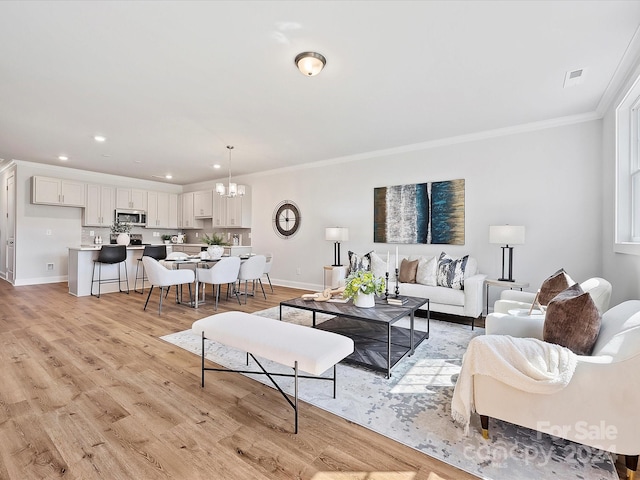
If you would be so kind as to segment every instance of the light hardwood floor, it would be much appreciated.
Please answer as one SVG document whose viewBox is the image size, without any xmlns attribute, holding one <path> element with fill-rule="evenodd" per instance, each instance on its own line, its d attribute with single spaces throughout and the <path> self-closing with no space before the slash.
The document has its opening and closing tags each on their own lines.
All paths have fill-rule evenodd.
<svg viewBox="0 0 640 480">
<path fill-rule="evenodd" d="M 77 298 L 68 294 L 66 284 L 14 287 L 0 279 L 0 479 L 215 479 L 410 480 L 471 479 L 475 477 L 305 403 L 300 410 L 300 434 L 292 434 L 292 411 L 275 390 L 237 374 L 212 375 L 203 390 L 200 386 L 200 358 L 159 339 L 162 335 L 188 329 L 194 320 L 213 314 L 211 303 L 195 309 L 173 303 L 171 294 L 158 316 L 155 291 L 146 312 L 142 310 L 146 294 L 106 294 L 99 298 L 91 297 Z M 222 302 L 218 311 L 230 309 L 252 312 L 277 305 L 280 301 L 300 295 L 301 291 L 275 286 L 275 293 L 249 299 L 247 307 L 234 301 Z"/>
</svg>

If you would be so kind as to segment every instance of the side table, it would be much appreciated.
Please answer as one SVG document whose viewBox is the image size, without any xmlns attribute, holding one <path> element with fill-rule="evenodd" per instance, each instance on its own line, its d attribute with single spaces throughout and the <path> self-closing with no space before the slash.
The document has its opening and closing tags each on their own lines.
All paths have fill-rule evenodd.
<svg viewBox="0 0 640 480">
<path fill-rule="evenodd" d="M 495 286 L 512 289 L 516 288 L 521 291 L 525 288 L 529 286 L 529 282 L 521 282 L 493 279 L 485 278 L 486 292 L 486 310 L 487 316 L 489 313 L 489 286 Z"/>
<path fill-rule="evenodd" d="M 330 265 L 332 266 L 324 266 L 324 272 L 323 289 L 330 288 L 336 288 L 340 286 L 340 282 L 346 278 L 346 273 L 347 267 L 342 265 L 338 266 Z"/>
</svg>

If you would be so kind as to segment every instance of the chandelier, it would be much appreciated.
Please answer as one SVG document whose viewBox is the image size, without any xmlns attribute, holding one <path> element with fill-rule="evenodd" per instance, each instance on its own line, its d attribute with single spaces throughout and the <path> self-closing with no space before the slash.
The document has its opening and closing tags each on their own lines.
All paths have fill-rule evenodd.
<svg viewBox="0 0 640 480">
<path fill-rule="evenodd" d="M 225 197 L 245 196 L 245 185 L 239 185 L 231 182 L 231 152 L 235 147 L 231 145 L 226 146 L 229 152 L 229 168 L 228 183 L 226 187 L 223 183 L 216 183 L 215 190 L 219 195 Z"/>
</svg>

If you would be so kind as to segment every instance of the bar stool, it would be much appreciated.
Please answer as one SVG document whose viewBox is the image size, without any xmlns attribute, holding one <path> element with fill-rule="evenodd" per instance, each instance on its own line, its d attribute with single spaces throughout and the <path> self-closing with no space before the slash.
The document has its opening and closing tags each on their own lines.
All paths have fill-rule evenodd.
<svg viewBox="0 0 640 480">
<path fill-rule="evenodd" d="M 138 260 L 136 269 L 136 273 L 134 283 L 134 291 L 137 293 L 143 294 L 145 288 L 144 284 L 147 279 L 142 261 L 142 257 L 147 256 L 151 257 L 157 260 L 164 260 L 167 256 L 166 249 L 166 245 L 145 245 L 142 255 Z M 137 291 L 137 282 L 140 278 L 142 280 L 142 289 Z M 140 277 L 139 272 L 141 269 L 142 276 Z"/>
<path fill-rule="evenodd" d="M 127 287 L 126 291 L 121 289 L 121 266 L 120 264 L 126 261 L 127 254 L 126 245 L 103 245 L 96 260 L 94 260 L 91 288 L 91 295 L 100 298 L 100 285 L 103 283 L 111 283 L 118 282 L 119 292 L 124 292 L 129 294 L 128 279 L 128 273 L 125 263 L 125 280 Z M 117 264 L 118 274 L 118 278 L 102 279 L 101 272 L 102 264 Z M 96 282 L 98 283 L 98 294 L 94 295 L 93 291 L 93 287 Z M 97 281 L 95 278 L 95 274 L 96 264 L 98 264 L 99 273 Z"/>
</svg>

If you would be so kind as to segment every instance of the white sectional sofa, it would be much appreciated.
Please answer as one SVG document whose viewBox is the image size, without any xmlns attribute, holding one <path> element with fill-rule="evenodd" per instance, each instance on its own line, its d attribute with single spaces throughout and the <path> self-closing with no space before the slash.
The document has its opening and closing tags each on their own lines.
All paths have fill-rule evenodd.
<svg viewBox="0 0 640 480">
<path fill-rule="evenodd" d="M 466 317 L 472 320 L 472 329 L 475 324 L 475 319 L 481 315 L 483 310 L 483 286 L 486 275 L 478 272 L 477 260 L 469 255 L 464 272 L 464 280 L 463 289 L 457 289 L 436 285 L 437 281 L 433 276 L 433 269 L 437 264 L 439 256 L 405 256 L 399 255 L 398 260 L 400 266 L 403 259 L 410 261 L 418 260 L 418 274 L 415 283 L 399 283 L 399 291 L 400 295 L 428 298 L 431 311 Z M 371 269 L 376 276 L 384 276 L 387 269 L 387 254 L 377 254 L 371 251 Z M 395 293 L 395 256 L 390 256 L 389 294 Z M 427 304 L 420 308 L 426 310 Z"/>
</svg>

